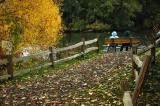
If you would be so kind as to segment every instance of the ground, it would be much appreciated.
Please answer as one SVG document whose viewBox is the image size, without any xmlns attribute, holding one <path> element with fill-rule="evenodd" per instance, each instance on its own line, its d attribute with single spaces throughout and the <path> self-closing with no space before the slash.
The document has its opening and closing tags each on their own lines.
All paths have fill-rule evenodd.
<svg viewBox="0 0 160 106">
<path fill-rule="evenodd" d="M 119 53 L 114 54 L 110 53 L 99 56 L 95 58 L 89 59 L 81 62 L 80 64 L 76 64 L 64 69 L 60 69 L 55 71 L 55 69 L 43 69 L 51 72 L 47 74 L 43 74 L 41 77 L 38 75 L 28 76 L 26 80 L 19 81 L 19 80 L 5 82 L 0 85 L 0 106 L 123 106 L 122 100 L 124 91 L 121 87 L 121 81 L 128 80 L 129 84 L 129 90 L 133 92 L 135 85 L 132 74 L 131 69 L 131 54 L 126 52 Z M 160 61 L 157 61 L 155 65 L 151 65 L 147 75 L 145 78 L 145 82 L 142 91 L 138 100 L 141 106 L 159 106 L 160 102 L 159 97 L 160 99 L 160 65 Z M 156 59 L 160 60 L 160 56 Z"/>
<path fill-rule="evenodd" d="M 0 100 L 1 106 L 11 106 L 9 105 L 18 106 L 25 106 L 23 105 L 32 106 L 45 106 L 43 105 L 50 106 L 50 105 L 57 106 L 73 106 L 71 105 L 86 106 L 90 105 L 93 106 L 97 106 L 101 105 L 105 106 L 114 106 L 112 105 L 121 106 L 122 102 L 123 93 L 121 90 L 120 82 L 121 80 L 129 78 L 131 69 L 131 55 L 127 53 L 121 53 L 113 54 L 109 53 L 99 57 L 85 61 L 78 65 L 74 65 L 71 67 L 56 71 L 56 72 L 45 75 L 40 78 L 31 78 L 26 81 L 20 81 L 13 83 L 8 82 L 4 84 L 0 85 Z"/>
</svg>

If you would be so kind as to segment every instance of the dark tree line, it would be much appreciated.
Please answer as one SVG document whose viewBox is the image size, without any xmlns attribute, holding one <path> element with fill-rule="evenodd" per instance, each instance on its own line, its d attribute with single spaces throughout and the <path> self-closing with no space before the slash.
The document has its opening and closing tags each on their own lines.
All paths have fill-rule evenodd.
<svg viewBox="0 0 160 106">
<path fill-rule="evenodd" d="M 101 30 L 120 29 L 127 29 L 131 28 L 133 29 L 140 30 L 150 28 L 155 24 L 159 24 L 160 20 L 160 1 L 156 0 L 63 0 L 62 5 L 63 18 L 66 31 L 67 30 L 91 30 L 89 29 L 96 30 Z"/>
<path fill-rule="evenodd" d="M 159 29 L 160 29 L 159 24 L 160 26 L 160 1 L 158 0 L 140 0 L 141 6 L 142 4 L 142 9 L 140 13 L 135 15 L 137 15 L 136 17 L 136 21 L 135 19 L 136 24 L 139 29 L 140 30 L 153 29 L 153 26 L 155 26 Z"/>
</svg>

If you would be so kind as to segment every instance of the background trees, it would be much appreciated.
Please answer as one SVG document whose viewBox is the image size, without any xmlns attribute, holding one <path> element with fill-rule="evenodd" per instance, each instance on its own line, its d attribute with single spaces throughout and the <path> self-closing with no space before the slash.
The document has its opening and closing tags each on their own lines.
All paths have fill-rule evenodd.
<svg viewBox="0 0 160 106">
<path fill-rule="evenodd" d="M 63 13 L 63 19 L 66 26 L 66 29 L 71 30 L 77 30 L 98 29 L 126 29 L 131 28 L 135 29 L 139 31 L 150 29 L 153 25 L 159 26 L 160 22 L 160 9 L 159 4 L 160 6 L 160 1 L 156 0 L 63 0 L 63 7 L 62 5 Z"/>
<path fill-rule="evenodd" d="M 141 11 L 141 6 L 138 0 L 63 0 L 63 4 L 62 8 L 63 12 L 63 19 L 65 23 L 67 29 L 75 30 L 92 29 L 102 29 L 119 28 L 123 28 L 130 27 L 134 25 L 134 23 L 133 21 L 136 15 L 135 14 Z"/>
<path fill-rule="evenodd" d="M 137 13 L 136 22 L 136 27 L 140 30 L 154 29 L 153 28 L 153 26 L 155 26 L 160 29 L 160 1 L 156 0 L 139 0 L 142 6 L 143 7 L 141 12 L 138 14 Z"/>
</svg>

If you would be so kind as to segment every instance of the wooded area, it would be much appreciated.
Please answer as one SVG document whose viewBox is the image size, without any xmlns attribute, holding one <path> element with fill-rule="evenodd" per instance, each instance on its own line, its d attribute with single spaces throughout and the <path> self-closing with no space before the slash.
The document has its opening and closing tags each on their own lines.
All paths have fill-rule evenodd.
<svg viewBox="0 0 160 106">
<path fill-rule="evenodd" d="M 153 25 L 159 26 L 160 20 L 160 7 L 159 9 L 160 1 L 158 0 L 129 0 L 125 1 L 119 0 L 62 0 L 62 6 L 61 6 L 63 14 L 63 19 L 66 27 L 65 29 L 70 31 L 75 30 L 81 31 L 82 30 L 110 30 L 114 29 L 119 30 L 123 30 L 130 29 L 136 31 L 141 32 L 145 31 L 146 33 L 150 30 L 153 29 Z"/>
</svg>

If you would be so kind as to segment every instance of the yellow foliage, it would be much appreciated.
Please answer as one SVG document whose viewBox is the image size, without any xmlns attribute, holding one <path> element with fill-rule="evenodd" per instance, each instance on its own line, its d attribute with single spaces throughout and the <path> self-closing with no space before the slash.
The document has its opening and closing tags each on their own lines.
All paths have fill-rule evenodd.
<svg viewBox="0 0 160 106">
<path fill-rule="evenodd" d="M 19 41 L 21 42 L 16 45 L 18 48 L 23 47 L 27 45 L 38 45 L 43 48 L 45 48 L 49 46 L 50 45 L 54 45 L 58 41 L 60 37 L 60 33 L 62 29 L 61 24 L 61 15 L 60 13 L 58 4 L 53 2 L 52 0 L 5 0 L 5 2 L 0 4 L 0 16 L 2 19 L 0 18 L 0 40 L 10 40 L 13 35 L 11 34 L 15 26 L 15 22 L 15 20 L 22 29 L 23 30 L 19 33 L 21 40 Z M 5 21 L 9 16 L 14 22 L 10 21 L 9 23 Z"/>
</svg>

